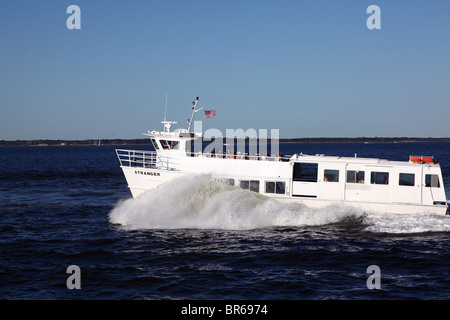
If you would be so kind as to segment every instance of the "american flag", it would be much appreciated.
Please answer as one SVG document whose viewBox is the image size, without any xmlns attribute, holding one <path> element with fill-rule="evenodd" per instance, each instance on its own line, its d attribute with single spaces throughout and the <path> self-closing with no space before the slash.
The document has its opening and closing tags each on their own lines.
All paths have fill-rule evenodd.
<svg viewBox="0 0 450 320">
<path fill-rule="evenodd" d="M 206 119 L 214 117 L 216 112 L 215 110 L 204 110 L 204 118 Z"/>
</svg>

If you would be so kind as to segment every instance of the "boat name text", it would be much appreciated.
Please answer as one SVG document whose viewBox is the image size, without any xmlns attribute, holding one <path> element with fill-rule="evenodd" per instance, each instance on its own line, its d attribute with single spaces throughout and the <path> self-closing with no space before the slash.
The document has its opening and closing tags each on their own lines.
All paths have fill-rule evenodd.
<svg viewBox="0 0 450 320">
<path fill-rule="evenodd" d="M 154 176 L 160 176 L 160 173 L 158 172 L 153 172 L 141 171 L 137 170 L 136 169 L 135 174 L 147 175 Z"/>
</svg>

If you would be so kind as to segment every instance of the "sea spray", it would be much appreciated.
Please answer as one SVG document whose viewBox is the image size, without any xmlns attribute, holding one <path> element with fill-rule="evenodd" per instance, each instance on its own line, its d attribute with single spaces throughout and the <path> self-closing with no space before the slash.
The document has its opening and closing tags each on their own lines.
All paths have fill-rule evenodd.
<svg viewBox="0 0 450 320">
<path fill-rule="evenodd" d="M 149 191 L 134 199 L 129 199 L 119 202 L 111 212 L 110 217 L 111 223 L 122 225 L 125 229 L 180 229 L 184 228 L 207 229 L 222 229 L 241 230 L 280 226 L 315 226 L 339 222 L 350 216 L 360 216 L 364 213 L 350 208 L 341 207 L 336 205 L 321 209 L 315 209 L 309 208 L 299 203 L 283 203 L 263 195 L 227 185 L 221 182 L 216 181 L 208 175 L 193 175 L 180 178 L 169 182 L 154 190 Z"/>
<path fill-rule="evenodd" d="M 367 231 L 379 233 L 411 234 L 416 233 L 439 232 L 450 232 L 450 215 L 442 215 L 427 213 L 416 214 L 418 213 L 404 214 L 380 213 L 372 213 L 366 216 L 365 221 L 368 225 L 365 230 Z"/>
</svg>

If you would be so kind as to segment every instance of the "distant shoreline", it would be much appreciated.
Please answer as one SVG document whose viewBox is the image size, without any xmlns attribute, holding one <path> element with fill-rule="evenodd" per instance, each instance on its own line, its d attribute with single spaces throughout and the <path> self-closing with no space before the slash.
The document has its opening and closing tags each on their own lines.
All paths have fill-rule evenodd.
<svg viewBox="0 0 450 320">
<path fill-rule="evenodd" d="M 151 144 L 149 138 L 143 139 L 104 139 L 100 140 L 96 139 L 78 140 L 47 140 L 43 139 L 37 140 L 0 140 L 0 146 L 88 146 L 103 145 L 147 145 Z M 368 137 L 346 138 L 330 138 L 324 137 L 322 138 L 285 138 L 279 139 L 279 143 L 395 143 L 418 142 L 450 142 L 450 138 L 428 138 L 406 137 Z M 208 143 L 212 140 L 204 140 L 204 143 Z M 245 142 L 249 142 L 248 138 Z M 234 143 L 238 143 L 236 139 Z M 266 143 L 270 143 L 269 139 Z"/>
</svg>

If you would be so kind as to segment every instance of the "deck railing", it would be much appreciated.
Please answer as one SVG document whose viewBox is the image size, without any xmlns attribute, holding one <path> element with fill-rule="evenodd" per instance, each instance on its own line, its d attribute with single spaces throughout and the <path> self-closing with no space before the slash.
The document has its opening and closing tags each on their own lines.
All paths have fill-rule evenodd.
<svg viewBox="0 0 450 320">
<path fill-rule="evenodd" d="M 179 164 L 178 158 L 163 156 L 159 156 L 156 151 L 131 150 L 123 149 L 116 149 L 116 153 L 120 162 L 121 166 L 129 167 L 148 168 L 156 168 L 166 170 L 176 170 Z M 249 160 L 272 161 L 289 161 L 289 156 L 283 156 L 252 154 L 222 154 L 200 153 L 186 152 L 186 157 L 212 158 L 219 159 Z"/>
<path fill-rule="evenodd" d="M 116 153 L 120 162 L 121 166 L 132 167 L 150 168 L 163 167 L 161 168 L 167 167 L 167 162 L 163 161 L 162 157 L 158 157 L 156 152 L 154 151 L 127 150 L 123 149 L 116 149 Z"/>
<path fill-rule="evenodd" d="M 271 161 L 289 161 L 291 156 L 286 156 L 282 154 L 278 155 L 247 153 L 222 153 L 200 152 L 195 153 L 193 152 L 187 152 L 187 155 L 191 157 L 209 158 L 224 159 L 247 160 Z"/>
</svg>

